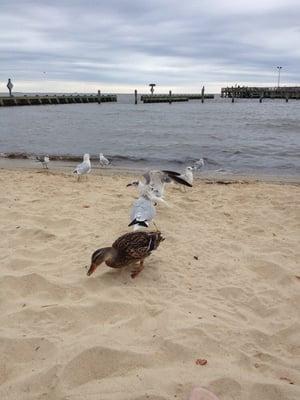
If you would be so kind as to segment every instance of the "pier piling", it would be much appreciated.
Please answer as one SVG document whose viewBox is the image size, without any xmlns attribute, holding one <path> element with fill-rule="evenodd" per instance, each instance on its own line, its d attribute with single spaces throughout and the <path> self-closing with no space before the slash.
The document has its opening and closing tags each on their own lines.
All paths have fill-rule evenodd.
<svg viewBox="0 0 300 400">
<path fill-rule="evenodd" d="M 172 104 L 172 92 L 170 89 L 169 94 L 169 104 Z"/>
<path fill-rule="evenodd" d="M 98 104 L 101 104 L 101 92 L 102 91 L 98 90 Z"/>
<path fill-rule="evenodd" d="M 204 96 L 205 88 L 203 85 L 201 92 L 201 101 L 202 105 L 204 102 L 205 94 Z"/>
<path fill-rule="evenodd" d="M 134 91 L 135 101 L 135 105 L 137 105 L 138 101 L 137 90 Z"/>
</svg>

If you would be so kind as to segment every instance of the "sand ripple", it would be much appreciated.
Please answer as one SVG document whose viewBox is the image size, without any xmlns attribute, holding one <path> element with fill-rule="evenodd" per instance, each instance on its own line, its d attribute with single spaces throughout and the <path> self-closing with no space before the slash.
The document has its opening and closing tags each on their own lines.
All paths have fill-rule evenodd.
<svg viewBox="0 0 300 400">
<path fill-rule="evenodd" d="M 126 189 L 127 177 L 90 176 L 89 180 L 78 184 L 72 178 L 64 174 L 5 171 L 6 192 L 1 195 L 4 207 L 0 209 L 0 230 L 4 233 L 1 247 L 0 302 L 0 398 L 7 400 L 74 400 L 165 400 L 184 399 L 194 385 L 203 385 L 211 389 L 223 400 L 296 400 L 300 399 L 299 292 L 299 255 L 297 236 L 299 232 L 299 187 L 256 183 L 245 185 L 208 185 L 199 182 L 188 195 L 174 188 L 169 188 L 168 195 L 172 208 L 158 208 L 158 223 L 167 239 L 158 251 L 147 260 L 145 269 L 135 281 L 130 278 L 130 267 L 117 271 L 101 266 L 93 277 L 87 278 L 85 266 L 89 263 L 91 252 L 97 247 L 109 245 L 114 238 L 126 231 L 127 213 L 134 194 Z M 194 361 L 199 358 L 207 359 L 207 365 L 201 366 Z M 114 198 L 108 194 L 113 186 Z"/>
</svg>

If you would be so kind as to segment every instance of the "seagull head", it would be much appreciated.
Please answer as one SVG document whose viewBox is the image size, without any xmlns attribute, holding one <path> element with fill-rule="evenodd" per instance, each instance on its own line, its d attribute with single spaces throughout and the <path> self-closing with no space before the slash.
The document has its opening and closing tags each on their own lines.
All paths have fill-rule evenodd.
<svg viewBox="0 0 300 400">
<path fill-rule="evenodd" d="M 85 161 L 89 161 L 90 157 L 91 156 L 87 153 L 85 154 L 84 155 L 83 160 Z"/>
</svg>

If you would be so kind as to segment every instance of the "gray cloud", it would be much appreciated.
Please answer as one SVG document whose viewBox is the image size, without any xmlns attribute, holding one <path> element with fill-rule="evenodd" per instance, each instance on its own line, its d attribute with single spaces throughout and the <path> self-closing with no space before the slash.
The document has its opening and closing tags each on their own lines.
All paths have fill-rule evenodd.
<svg viewBox="0 0 300 400">
<path fill-rule="evenodd" d="M 300 44 L 300 2 L 296 0 L 209 0 L 191 0 L 184 2 L 177 0 L 151 0 L 147 2 L 123 0 L 98 1 L 86 0 L 44 0 L 39 2 L 31 0 L 0 0 L 0 52 L 1 56 L 0 71 L 1 91 L 9 76 L 21 87 L 39 90 L 52 88 L 56 91 L 67 82 L 75 90 L 85 85 L 124 91 L 125 88 L 145 87 L 150 80 L 165 86 L 181 88 L 200 86 L 204 83 L 213 89 L 225 84 L 241 83 L 254 84 L 276 84 L 276 65 L 283 66 L 282 80 L 284 84 L 299 84 Z"/>
</svg>

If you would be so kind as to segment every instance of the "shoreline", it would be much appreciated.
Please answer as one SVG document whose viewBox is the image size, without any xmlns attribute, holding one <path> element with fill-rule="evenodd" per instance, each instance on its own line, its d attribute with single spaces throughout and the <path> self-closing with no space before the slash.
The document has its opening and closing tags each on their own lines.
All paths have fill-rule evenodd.
<svg viewBox="0 0 300 400">
<path fill-rule="evenodd" d="M 261 182 L 279 184 L 285 184 L 300 185 L 300 176 L 288 176 L 261 174 L 257 175 L 253 174 L 238 174 L 226 172 L 220 172 L 203 169 L 205 170 L 194 172 L 194 179 L 197 181 L 203 181 L 209 183 L 246 183 Z M 136 167 L 120 166 L 113 166 L 102 168 L 101 169 L 96 161 L 91 160 L 92 162 L 92 170 L 91 175 L 97 175 L 112 176 L 110 175 L 133 176 L 140 175 L 150 169 L 159 169 L 159 167 L 154 167 L 137 165 Z M 25 158 L 14 158 L 0 157 L 0 170 L 12 170 L 43 171 L 39 163 L 33 159 Z M 50 165 L 49 172 L 59 172 L 72 174 L 72 171 L 81 160 L 81 157 L 79 161 L 73 160 L 64 161 L 62 160 L 53 160 Z"/>
</svg>

